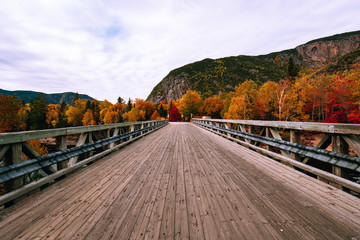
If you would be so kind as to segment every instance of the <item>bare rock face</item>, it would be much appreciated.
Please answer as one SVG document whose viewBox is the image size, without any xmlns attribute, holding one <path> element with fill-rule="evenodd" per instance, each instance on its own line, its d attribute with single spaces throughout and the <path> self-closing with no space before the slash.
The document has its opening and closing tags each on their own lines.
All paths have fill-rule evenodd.
<svg viewBox="0 0 360 240">
<path fill-rule="evenodd" d="M 360 38 L 359 34 L 354 36 L 350 36 L 344 39 L 339 40 L 323 41 L 319 41 L 311 43 L 300 45 L 295 49 L 302 58 L 302 64 L 312 67 L 319 67 L 336 58 L 342 56 L 355 50 L 360 48 Z"/>
<path fill-rule="evenodd" d="M 165 100 L 168 102 L 173 100 L 180 99 L 186 92 L 190 88 L 188 84 L 187 79 L 188 78 L 187 74 L 179 74 L 181 75 L 173 76 L 168 76 L 166 77 L 157 85 L 149 96 L 147 100 L 157 103 L 161 102 L 161 101 Z"/>
</svg>

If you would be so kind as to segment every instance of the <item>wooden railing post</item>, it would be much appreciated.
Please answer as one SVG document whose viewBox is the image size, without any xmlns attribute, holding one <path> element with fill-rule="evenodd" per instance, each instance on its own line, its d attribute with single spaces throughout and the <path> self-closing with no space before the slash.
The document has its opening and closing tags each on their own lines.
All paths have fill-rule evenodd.
<svg viewBox="0 0 360 240">
<path fill-rule="evenodd" d="M 134 132 L 135 128 L 135 125 L 130 125 L 130 132 Z M 129 139 L 132 139 L 134 137 L 132 136 L 131 135 Z"/>
<path fill-rule="evenodd" d="M 11 165 L 22 162 L 22 143 L 14 143 L 7 152 L 5 156 L 5 166 Z M 24 178 L 21 177 L 8 181 L 4 183 L 5 192 L 7 193 L 15 190 L 23 186 L 23 179 Z M 10 201 L 3 206 L 8 207 L 14 204 L 14 201 Z"/>
<path fill-rule="evenodd" d="M 67 147 L 66 136 L 58 136 L 60 137 L 56 137 L 56 149 L 57 151 L 61 151 L 67 149 Z M 68 160 L 67 160 L 57 163 L 57 170 L 60 170 L 68 167 Z"/>
<path fill-rule="evenodd" d="M 300 144 L 301 142 L 300 136 L 300 132 L 296 130 L 290 130 L 290 142 Z M 299 154 L 291 153 L 291 158 L 298 161 L 301 161 L 301 158 Z"/>
<path fill-rule="evenodd" d="M 265 130 L 265 136 L 267 137 L 271 137 L 271 135 L 269 127 L 266 127 Z M 273 150 L 269 147 L 271 146 L 266 145 L 266 149 L 269 150 Z"/>
<path fill-rule="evenodd" d="M 332 151 L 341 153 L 348 154 L 349 152 L 349 147 L 347 143 L 342 139 L 340 135 L 336 134 L 333 134 L 332 137 L 332 144 L 331 142 L 332 147 Z M 344 173 L 340 167 L 332 165 L 332 173 L 338 176 L 343 177 L 344 177 Z"/>
</svg>

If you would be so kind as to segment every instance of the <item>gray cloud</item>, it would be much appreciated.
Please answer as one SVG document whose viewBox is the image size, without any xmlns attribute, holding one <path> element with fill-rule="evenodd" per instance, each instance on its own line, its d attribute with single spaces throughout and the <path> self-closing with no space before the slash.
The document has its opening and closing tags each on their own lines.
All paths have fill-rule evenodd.
<svg viewBox="0 0 360 240">
<path fill-rule="evenodd" d="M 291 48 L 316 38 L 348 31 L 358 30 L 360 2 L 352 0 L 337 1 L 333 0 L 291 1 L 280 0 L 270 1 L 258 0 L 250 1 L 224 0 L 174 1 L 170 0 L 154 1 L 112 1 L 74 1 L 70 0 L 54 1 L 38 0 L 4 2 L 0 11 L 0 87 L 11 90 L 25 89 L 49 92 L 76 91 L 90 95 L 100 100 L 107 99 L 115 103 L 118 96 L 125 98 L 146 98 L 152 89 L 168 72 L 177 67 L 206 58 L 216 58 L 240 54 L 255 55 Z"/>
</svg>

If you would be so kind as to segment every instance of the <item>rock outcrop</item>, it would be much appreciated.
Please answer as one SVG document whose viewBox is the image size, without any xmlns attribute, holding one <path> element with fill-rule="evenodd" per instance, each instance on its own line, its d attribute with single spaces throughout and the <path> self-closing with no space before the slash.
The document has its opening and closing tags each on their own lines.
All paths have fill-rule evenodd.
<svg viewBox="0 0 360 240">
<path fill-rule="evenodd" d="M 157 103 L 158 103 L 164 100 L 170 101 L 171 100 L 175 100 L 180 98 L 185 94 L 188 89 L 190 89 L 188 84 L 187 81 L 188 75 L 186 74 L 179 74 L 181 75 L 172 76 L 168 76 L 163 79 L 152 91 L 147 100 Z"/>
<path fill-rule="evenodd" d="M 318 41 L 305 44 L 296 47 L 296 50 L 301 57 L 301 61 L 303 65 L 311 67 L 320 67 L 332 60 L 339 57 L 354 51 L 360 48 L 360 35 L 353 35 L 342 39 L 336 40 L 322 41 Z"/>
</svg>

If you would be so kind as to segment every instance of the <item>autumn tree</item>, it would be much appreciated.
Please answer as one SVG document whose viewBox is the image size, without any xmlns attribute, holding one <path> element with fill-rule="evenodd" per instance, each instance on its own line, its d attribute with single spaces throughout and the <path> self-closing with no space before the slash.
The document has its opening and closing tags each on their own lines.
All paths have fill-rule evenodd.
<svg viewBox="0 0 360 240">
<path fill-rule="evenodd" d="M 61 106 L 57 104 L 49 104 L 47 107 L 46 122 L 48 125 L 49 126 L 54 128 L 58 125 L 60 110 Z"/>
<path fill-rule="evenodd" d="M 85 126 L 87 126 L 96 125 L 96 121 L 94 119 L 94 115 L 92 110 L 90 109 L 88 109 L 85 113 L 82 120 L 82 124 Z"/>
<path fill-rule="evenodd" d="M 310 83 L 313 88 L 314 94 L 311 95 L 311 120 L 321 122 L 325 120 L 328 116 L 327 115 L 328 111 L 329 95 L 332 90 L 332 86 L 334 85 L 334 78 L 325 74 L 321 74 L 317 76 L 315 77 L 317 78 L 310 78 Z"/>
<path fill-rule="evenodd" d="M 28 125 L 31 130 L 45 129 L 49 126 L 48 125 L 46 121 L 47 115 L 47 109 L 48 101 L 44 95 L 45 94 L 39 93 L 30 104 L 30 110 L 28 122 Z"/>
<path fill-rule="evenodd" d="M 0 94 L 0 133 L 3 132 L 17 131 L 20 124 L 20 120 L 18 114 L 21 109 L 20 100 L 17 100 L 15 96 L 4 95 Z"/>
<path fill-rule="evenodd" d="M 268 81 L 262 85 L 258 92 L 258 96 L 255 103 L 255 114 L 257 118 L 257 119 L 268 120 L 275 120 L 276 118 L 274 113 L 276 113 L 277 109 L 277 95 L 278 83 L 272 81 Z"/>
<path fill-rule="evenodd" d="M 356 85 L 359 80 L 357 78 L 356 82 L 348 78 L 344 75 L 338 74 L 334 80 L 334 84 L 332 86 L 332 90 L 329 94 L 329 100 L 327 106 L 327 116 L 324 121 L 326 122 L 341 123 L 360 123 L 360 111 L 358 105 L 354 100 L 356 100 L 352 98 L 353 94 L 353 90 L 356 89 Z"/>
<path fill-rule="evenodd" d="M 73 126 L 81 126 L 84 115 L 86 111 L 86 103 L 80 99 L 79 99 L 75 101 L 74 106 L 70 106 L 68 110 L 66 111 L 66 115 L 68 119 L 69 124 L 70 124 Z"/>
<path fill-rule="evenodd" d="M 290 87 L 288 96 L 286 102 L 286 107 L 289 113 L 289 121 L 309 121 L 311 114 L 311 98 L 314 93 L 314 89 L 310 84 L 309 80 L 305 76 L 300 78 L 296 78 L 294 83 Z"/>
<path fill-rule="evenodd" d="M 155 110 L 153 114 L 151 116 L 151 120 L 161 120 L 161 117 L 157 110 Z"/>
<path fill-rule="evenodd" d="M 286 99 L 287 99 L 290 87 L 291 82 L 290 84 L 289 80 L 280 80 L 280 81 L 276 90 L 277 104 L 277 113 L 276 113 L 278 120 L 287 120 L 286 103 Z"/>
<path fill-rule="evenodd" d="M 183 95 L 183 96 L 181 100 L 181 106 L 182 104 L 181 111 L 182 115 L 186 118 L 189 119 L 193 116 L 196 116 L 201 113 L 203 102 L 199 93 L 195 91 L 189 90 Z"/>
<path fill-rule="evenodd" d="M 177 106 L 173 104 L 171 111 L 170 109 L 169 117 L 169 121 L 172 122 L 176 122 L 181 120 L 181 115 L 177 107 L 175 107 Z"/>
<path fill-rule="evenodd" d="M 155 103 L 148 101 L 146 101 L 142 99 L 137 98 L 136 100 L 135 98 L 135 108 L 137 108 L 141 110 L 145 113 L 145 120 L 149 120 L 151 116 L 156 109 L 156 107 Z"/>
<path fill-rule="evenodd" d="M 137 108 L 132 108 L 131 111 L 124 113 L 123 116 L 124 121 L 129 122 L 143 121 L 145 118 L 145 112 Z"/>
<path fill-rule="evenodd" d="M 238 96 L 240 97 L 235 97 L 231 99 L 231 101 L 228 112 L 226 114 L 225 112 L 224 118 L 229 119 L 249 119 L 246 111 L 248 106 L 247 107 L 247 102 L 245 96 Z"/>
<path fill-rule="evenodd" d="M 258 92 L 258 86 L 254 81 L 250 80 L 246 80 L 246 81 L 242 83 L 235 87 L 235 92 L 232 96 L 228 110 L 227 115 L 225 112 L 224 116 L 225 118 L 238 119 L 255 119 L 255 103 L 257 98 Z"/>
<path fill-rule="evenodd" d="M 109 108 L 113 105 L 110 102 L 105 99 L 104 101 L 100 102 L 99 107 L 99 122 L 104 123 L 104 119 L 106 114 L 109 110 Z"/>
<path fill-rule="evenodd" d="M 105 124 L 118 123 L 123 122 L 123 115 L 122 117 L 124 105 L 125 104 L 117 102 L 116 104 L 112 105 L 111 105 L 107 108 L 104 116 L 103 121 Z"/>
<path fill-rule="evenodd" d="M 203 114 L 206 115 L 211 116 L 211 118 L 213 118 L 217 119 L 221 118 L 221 111 L 223 110 L 224 106 L 224 101 L 218 96 L 214 95 L 213 97 L 209 97 L 205 99 L 203 107 Z"/>
</svg>

